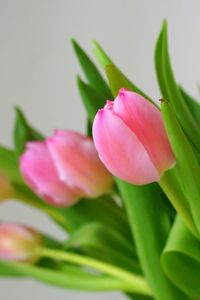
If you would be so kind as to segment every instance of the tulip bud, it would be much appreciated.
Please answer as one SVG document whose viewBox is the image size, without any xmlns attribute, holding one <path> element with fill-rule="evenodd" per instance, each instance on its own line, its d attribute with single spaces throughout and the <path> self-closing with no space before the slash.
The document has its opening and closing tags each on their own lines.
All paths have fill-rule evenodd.
<svg viewBox="0 0 200 300">
<path fill-rule="evenodd" d="M 98 111 L 93 124 L 93 137 L 96 148 L 102 161 L 110 172 L 116 176 L 130 183 L 137 185 L 147 184 L 153 182 L 159 181 L 162 174 L 167 170 L 173 167 L 175 163 L 175 159 L 171 149 L 161 116 L 160 111 L 151 103 L 139 94 L 121 88 L 117 97 L 114 101 L 108 101 L 104 108 Z"/>
<path fill-rule="evenodd" d="M 20 168 L 26 182 L 32 189 L 32 190 L 47 202 L 52 205 L 57 206 L 68 206 L 76 202 L 80 196 L 80 191 L 75 188 L 71 188 L 64 183 L 60 180 L 52 159 L 50 155 L 47 147 L 45 142 L 29 142 L 26 146 L 26 150 L 21 157 L 20 162 Z"/>
<path fill-rule="evenodd" d="M 6 199 L 11 198 L 13 195 L 13 188 L 11 184 L 11 183 L 7 177 L 4 173 L 0 172 L 0 201 L 2 201 Z"/>
<path fill-rule="evenodd" d="M 50 152 L 58 172 L 61 180 L 71 187 L 73 188 L 77 188 L 82 191 L 82 195 L 90 197 L 96 197 L 111 191 L 113 183 L 113 180 L 111 175 L 106 169 L 99 159 L 98 154 L 94 146 L 92 139 L 83 135 L 79 133 L 67 130 L 56 130 L 54 136 L 48 139 L 47 143 L 49 151 Z"/>
<path fill-rule="evenodd" d="M 28 227 L 22 225 L 11 223 L 2 223 L 0 226 L 0 260 L 6 260 L 11 261 L 13 260 L 32 263 L 38 260 L 39 256 L 38 252 L 42 243 L 42 239 L 39 233 L 32 229 Z"/>
</svg>

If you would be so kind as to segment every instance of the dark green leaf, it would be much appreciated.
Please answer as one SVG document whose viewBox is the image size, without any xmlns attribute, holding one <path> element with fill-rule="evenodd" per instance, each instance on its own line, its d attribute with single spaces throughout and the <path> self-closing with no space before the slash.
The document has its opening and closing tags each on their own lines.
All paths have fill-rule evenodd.
<svg viewBox="0 0 200 300">
<path fill-rule="evenodd" d="M 84 72 L 87 79 L 90 85 L 101 94 L 101 98 L 106 99 L 111 99 L 112 95 L 107 84 L 94 64 L 85 52 L 75 40 L 72 40 L 72 44 L 78 59 Z"/>
<path fill-rule="evenodd" d="M 87 137 L 88 136 L 92 137 L 92 124 L 90 120 L 89 119 L 88 117 L 86 128 Z"/>
<path fill-rule="evenodd" d="M 129 294 L 125 294 L 127 295 L 129 299 L 136 300 L 151 300 L 155 298 L 153 298 L 148 296 L 140 295 L 139 295 L 128 293 Z"/>
<path fill-rule="evenodd" d="M 28 123 L 23 113 L 20 109 L 21 108 L 16 107 L 16 117 L 14 135 L 14 142 L 17 155 L 21 155 L 24 150 L 26 142 L 28 141 L 39 140 L 43 140 L 44 138 L 40 133 L 31 126 Z"/>
<path fill-rule="evenodd" d="M 89 117 L 91 121 L 92 122 L 98 110 L 98 109 L 103 107 L 105 103 L 105 98 L 102 98 L 101 94 L 94 89 L 91 85 L 84 83 L 80 77 L 78 77 L 77 80 L 78 88 L 83 101 L 83 103 L 85 107 Z"/>
</svg>

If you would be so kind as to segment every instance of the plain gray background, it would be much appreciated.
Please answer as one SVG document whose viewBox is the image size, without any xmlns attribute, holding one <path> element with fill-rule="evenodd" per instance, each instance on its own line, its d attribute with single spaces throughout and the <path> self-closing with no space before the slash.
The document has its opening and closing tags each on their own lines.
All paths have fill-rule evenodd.
<svg viewBox="0 0 200 300">
<path fill-rule="evenodd" d="M 169 24 L 170 50 L 176 76 L 186 89 L 198 97 L 198 91 L 197 87 L 200 80 L 200 66 L 199 62 L 200 50 L 200 0 L 187 0 L 151 0 L 78 0 L 0 0 L 0 142 L 11 146 L 12 140 L 12 131 L 14 116 L 13 106 L 17 104 L 23 108 L 30 121 L 49 136 L 54 128 L 72 128 L 83 131 L 85 124 L 85 113 L 76 88 L 75 77 L 80 70 L 70 45 L 70 37 L 75 37 L 92 55 L 90 42 L 93 38 L 97 39 L 128 76 L 154 99 L 159 99 L 160 95 L 155 78 L 153 58 L 154 47 L 162 22 L 163 18 L 167 18 Z M 39 299 L 58 300 L 71 299 L 75 300 L 86 299 L 125 299 L 122 295 L 115 293 L 103 294 L 85 293 L 61 290 L 30 281 L 0 279 L 0 298 L 7 300 L 28 300 Z M 48 219 L 38 212 L 31 209 L 15 203 L 9 202 L 0 207 L 0 218 L 4 220 L 21 220 L 63 238 L 64 236 Z"/>
</svg>

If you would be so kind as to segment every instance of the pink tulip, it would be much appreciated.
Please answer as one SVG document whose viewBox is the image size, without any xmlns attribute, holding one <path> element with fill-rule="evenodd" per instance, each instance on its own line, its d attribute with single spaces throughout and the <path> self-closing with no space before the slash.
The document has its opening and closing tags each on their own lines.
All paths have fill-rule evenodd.
<svg viewBox="0 0 200 300">
<path fill-rule="evenodd" d="M 82 196 L 95 197 L 99 196 L 108 192 L 112 189 L 113 181 L 111 174 L 109 173 L 99 159 L 98 154 L 94 146 L 92 139 L 81 134 L 73 131 L 65 130 L 56 130 L 54 136 L 48 139 L 47 142 L 48 148 L 56 167 L 61 180 L 69 186 L 73 188 L 77 188 L 82 191 Z"/>
<path fill-rule="evenodd" d="M 35 262 L 39 258 L 38 251 L 42 243 L 42 239 L 39 233 L 28 227 L 22 225 L 11 223 L 2 223 L 0 226 L 0 260 L 8 260 L 12 261 L 13 260 L 27 262 Z"/>
<path fill-rule="evenodd" d="M 121 88 L 115 101 L 108 101 L 104 108 L 98 111 L 93 124 L 93 137 L 96 148 L 102 161 L 110 172 L 116 176 L 130 183 L 137 185 L 147 184 L 153 182 L 159 181 L 163 173 L 174 166 L 175 161 L 162 120 L 160 111 L 151 103 L 139 94 Z"/>
<path fill-rule="evenodd" d="M 67 206 L 72 204 L 77 201 L 80 196 L 80 191 L 74 187 L 74 190 L 60 180 L 52 159 L 48 150 L 47 146 L 45 142 L 29 142 L 26 146 L 26 150 L 21 157 L 20 161 L 20 165 L 21 171 L 27 184 L 31 187 L 33 191 L 50 204 L 56 206 Z"/>
</svg>

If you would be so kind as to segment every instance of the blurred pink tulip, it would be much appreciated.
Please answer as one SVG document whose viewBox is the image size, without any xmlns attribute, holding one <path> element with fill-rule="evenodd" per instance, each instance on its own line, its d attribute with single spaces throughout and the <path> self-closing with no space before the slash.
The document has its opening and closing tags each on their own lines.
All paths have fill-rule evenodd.
<svg viewBox="0 0 200 300">
<path fill-rule="evenodd" d="M 45 142 L 29 142 L 26 146 L 26 150 L 21 157 L 20 161 L 20 165 L 21 171 L 27 184 L 31 187 L 33 191 L 50 204 L 56 206 L 67 206 L 72 204 L 77 201 L 80 196 L 80 192 L 77 188 L 72 189 L 60 180 L 52 159 L 48 150 L 47 146 Z"/>
<path fill-rule="evenodd" d="M 113 183 L 113 180 L 111 175 L 106 169 L 100 160 L 97 152 L 94 146 L 92 139 L 81 134 L 73 131 L 65 130 L 56 130 L 54 136 L 48 139 L 47 142 L 48 148 L 53 160 L 60 178 L 65 183 L 72 188 L 76 188 L 82 191 L 82 195 L 90 197 L 96 197 L 111 191 Z"/>
<path fill-rule="evenodd" d="M 96 148 L 102 161 L 110 172 L 116 176 L 128 182 L 138 185 L 146 184 L 160 180 L 161 175 L 167 170 L 174 166 L 175 161 L 162 120 L 160 111 L 151 103 L 139 94 L 121 88 L 115 101 L 108 101 L 104 108 L 98 111 L 93 124 L 93 137 Z"/>
<path fill-rule="evenodd" d="M 2 223 L 0 226 L 0 260 L 13 260 L 27 262 L 35 262 L 39 258 L 38 251 L 42 243 L 42 238 L 39 233 L 28 227 L 22 225 L 11 223 Z"/>
</svg>

